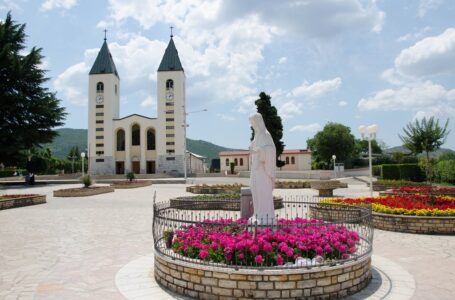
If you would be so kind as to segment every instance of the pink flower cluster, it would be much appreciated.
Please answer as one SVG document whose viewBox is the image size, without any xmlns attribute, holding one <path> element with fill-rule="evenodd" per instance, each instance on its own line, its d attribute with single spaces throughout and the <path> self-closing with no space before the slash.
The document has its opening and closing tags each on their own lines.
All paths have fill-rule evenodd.
<svg viewBox="0 0 455 300">
<path fill-rule="evenodd" d="M 325 259 L 345 259 L 357 251 L 356 246 L 359 241 L 359 235 L 343 226 L 338 224 L 326 224 L 322 221 L 297 218 L 292 220 L 278 220 L 276 228 L 258 228 L 256 232 L 250 226 L 248 230 L 245 225 L 247 221 L 243 219 L 234 221 L 230 219 L 223 219 L 211 221 L 206 221 L 202 224 L 183 226 L 175 232 L 172 248 L 175 253 L 188 257 L 212 262 L 239 265 L 248 265 L 253 266 L 257 265 L 270 266 L 282 265 L 289 262 L 293 263 L 299 257 L 312 259 L 317 256 L 321 256 Z"/>
</svg>

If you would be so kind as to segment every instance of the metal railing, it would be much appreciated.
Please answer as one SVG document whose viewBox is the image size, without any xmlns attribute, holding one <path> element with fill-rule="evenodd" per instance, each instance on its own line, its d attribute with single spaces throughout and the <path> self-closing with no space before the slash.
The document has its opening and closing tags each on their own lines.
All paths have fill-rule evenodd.
<svg viewBox="0 0 455 300">
<path fill-rule="evenodd" d="M 190 203 L 173 203 L 169 201 L 154 203 L 153 228 L 154 246 L 157 254 L 173 259 L 203 265 L 238 269 L 243 268 L 268 269 L 309 268 L 342 264 L 368 256 L 372 253 L 373 233 L 371 206 L 356 207 L 344 205 L 320 203 L 318 198 L 293 196 L 282 199 L 282 208 L 276 209 L 273 217 L 259 220 L 254 217 L 248 220 L 240 219 L 240 211 L 229 211 L 223 210 L 229 200 L 202 200 L 204 204 Z M 315 243 L 328 247 L 321 252 Z M 201 248 L 210 244 L 210 248 L 203 254 Z M 195 207 L 205 208 L 205 210 L 194 210 Z M 348 247 L 350 251 L 343 251 L 343 247 Z M 264 252 L 265 247 L 270 248 Z M 257 244 L 259 249 L 253 246 Z"/>
</svg>

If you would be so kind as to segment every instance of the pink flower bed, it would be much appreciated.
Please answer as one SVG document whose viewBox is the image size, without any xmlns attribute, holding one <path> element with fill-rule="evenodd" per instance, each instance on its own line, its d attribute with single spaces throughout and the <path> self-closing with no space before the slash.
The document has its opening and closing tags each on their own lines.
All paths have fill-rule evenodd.
<svg viewBox="0 0 455 300">
<path fill-rule="evenodd" d="M 258 229 L 255 235 L 245 228 L 246 220 L 242 219 L 235 221 L 228 219 L 224 219 L 212 221 L 206 221 L 202 224 L 183 226 L 176 231 L 172 243 L 172 248 L 174 252 L 190 258 L 203 260 L 209 262 L 239 265 L 258 266 L 277 266 L 289 263 L 293 263 L 304 258 L 312 259 L 318 256 L 325 260 L 338 259 L 346 259 L 357 250 L 356 246 L 360 240 L 357 232 L 351 231 L 339 224 L 325 224 L 319 220 L 310 220 L 298 218 L 291 220 L 278 219 L 278 227 L 273 230 L 270 228 Z"/>
</svg>

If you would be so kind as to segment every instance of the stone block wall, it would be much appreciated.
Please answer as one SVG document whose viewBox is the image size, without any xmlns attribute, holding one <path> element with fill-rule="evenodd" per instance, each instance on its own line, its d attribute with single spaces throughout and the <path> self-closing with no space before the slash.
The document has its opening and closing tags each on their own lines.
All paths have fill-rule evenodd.
<svg viewBox="0 0 455 300">
<path fill-rule="evenodd" d="M 455 217 L 441 217 L 419 216 L 394 215 L 390 214 L 385 214 L 373 212 L 373 222 L 374 228 L 391 231 L 410 233 L 427 234 L 442 234 L 455 235 Z"/>
<path fill-rule="evenodd" d="M 195 199 L 191 197 L 180 197 L 176 198 L 170 199 L 170 207 L 177 208 L 181 207 L 188 210 L 221 210 L 236 211 L 240 211 L 240 199 L 226 199 L 220 200 L 215 198 L 212 200 L 201 200 Z M 274 197 L 274 208 L 279 209 L 283 208 L 283 198 Z"/>
<path fill-rule="evenodd" d="M 239 270 L 196 265 L 169 259 L 155 253 L 155 264 L 153 273 L 151 274 L 162 287 L 177 293 L 197 299 L 212 299 L 216 300 L 231 299 L 330 299 L 340 298 L 358 292 L 368 284 L 371 278 L 371 258 L 367 257 L 338 266 L 330 267 L 317 267 L 310 269 L 252 270 L 245 269 Z"/>
<path fill-rule="evenodd" d="M 323 220 L 329 222 L 342 222 L 350 220 L 355 220 L 360 218 L 362 214 L 362 210 L 360 209 L 346 207 L 344 206 L 336 207 L 336 205 L 315 205 L 310 207 L 310 219 L 318 219 Z"/>
<path fill-rule="evenodd" d="M 0 210 L 18 207 L 33 205 L 46 203 L 46 195 L 37 195 L 35 196 L 29 196 L 16 198 L 0 200 Z"/>
</svg>

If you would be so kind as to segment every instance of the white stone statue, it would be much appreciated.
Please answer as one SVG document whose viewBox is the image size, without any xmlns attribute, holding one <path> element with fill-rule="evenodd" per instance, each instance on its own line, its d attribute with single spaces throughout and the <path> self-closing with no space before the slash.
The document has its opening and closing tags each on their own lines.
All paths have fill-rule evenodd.
<svg viewBox="0 0 455 300">
<path fill-rule="evenodd" d="M 276 147 L 270 134 L 266 128 L 261 114 L 255 113 L 249 119 L 254 131 L 254 138 L 250 146 L 250 158 L 251 166 L 250 185 L 253 201 L 254 213 L 251 219 L 253 222 L 256 221 L 260 224 L 271 224 L 275 223 L 273 197 L 273 189 L 275 184 L 276 172 Z"/>
</svg>

